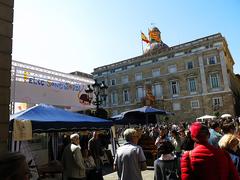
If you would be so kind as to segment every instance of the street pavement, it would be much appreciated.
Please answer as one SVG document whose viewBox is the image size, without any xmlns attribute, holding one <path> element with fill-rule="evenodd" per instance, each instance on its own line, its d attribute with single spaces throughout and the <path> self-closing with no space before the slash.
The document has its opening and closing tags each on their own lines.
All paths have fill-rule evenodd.
<svg viewBox="0 0 240 180">
<path fill-rule="evenodd" d="M 118 179 L 117 174 L 117 173 L 112 171 L 112 167 L 106 166 L 106 164 L 103 168 L 103 174 L 104 180 L 116 180 Z M 154 178 L 154 168 L 152 166 L 148 166 L 147 169 L 148 170 L 142 171 L 142 174 L 143 180 L 153 180 Z M 126 141 L 122 138 L 119 138 L 119 143 L 121 147 Z M 109 149 L 112 149 L 110 144 Z"/>
<path fill-rule="evenodd" d="M 153 180 L 154 178 L 154 172 L 153 167 L 151 167 L 144 171 L 142 171 L 142 174 L 143 180 Z M 115 180 L 119 179 L 117 177 L 117 173 L 115 172 L 113 173 L 111 173 L 104 176 L 104 180 Z"/>
</svg>

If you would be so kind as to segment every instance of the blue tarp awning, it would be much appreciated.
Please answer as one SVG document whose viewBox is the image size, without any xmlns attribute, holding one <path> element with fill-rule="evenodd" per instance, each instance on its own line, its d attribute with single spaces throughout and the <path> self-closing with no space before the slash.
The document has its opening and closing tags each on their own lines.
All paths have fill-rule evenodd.
<svg viewBox="0 0 240 180">
<path fill-rule="evenodd" d="M 10 116 L 10 120 L 12 123 L 15 119 L 18 120 L 30 120 L 32 123 L 32 128 L 33 132 L 59 131 L 66 131 L 82 129 L 96 129 L 101 128 L 99 129 L 109 128 L 112 126 L 113 122 L 110 120 L 108 120 L 92 116 L 90 116 L 73 112 L 72 112 L 59 108 L 49 105 L 41 104 L 36 106 L 35 106 L 24 111 L 14 114 Z"/>
<path fill-rule="evenodd" d="M 150 106 L 144 106 L 139 108 L 123 112 L 122 113 L 111 117 L 115 124 L 129 124 L 129 123 L 137 124 L 154 123 L 152 122 L 156 123 L 156 116 L 157 114 L 162 115 L 173 115 L 175 114 L 161 109 L 157 109 Z"/>
</svg>

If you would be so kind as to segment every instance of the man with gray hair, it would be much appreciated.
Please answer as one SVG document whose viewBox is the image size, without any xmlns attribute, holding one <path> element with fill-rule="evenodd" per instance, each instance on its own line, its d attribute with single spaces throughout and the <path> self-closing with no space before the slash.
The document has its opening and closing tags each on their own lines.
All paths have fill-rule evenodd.
<svg viewBox="0 0 240 180">
<path fill-rule="evenodd" d="M 62 160 L 63 164 L 63 168 L 64 170 L 63 172 L 64 180 L 86 180 L 85 167 L 81 151 L 80 144 L 79 135 L 76 133 L 70 136 L 71 143 L 64 149 Z"/>
<path fill-rule="evenodd" d="M 122 146 L 117 149 L 117 152 L 115 156 L 114 163 L 114 170 L 116 170 L 118 175 L 118 179 L 121 180 L 127 180 L 131 179 L 138 180 L 142 180 L 141 170 L 146 170 L 146 160 L 145 156 L 141 147 L 137 145 L 139 139 L 139 135 L 135 129 L 126 129 L 124 132 L 124 137 L 127 142 Z"/>
</svg>

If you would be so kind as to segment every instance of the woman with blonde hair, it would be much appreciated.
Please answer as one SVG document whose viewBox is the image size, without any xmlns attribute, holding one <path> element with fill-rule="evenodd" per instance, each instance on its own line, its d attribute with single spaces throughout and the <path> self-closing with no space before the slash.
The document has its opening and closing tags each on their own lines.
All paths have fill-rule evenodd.
<svg viewBox="0 0 240 180">
<path fill-rule="evenodd" d="M 235 152 L 238 150 L 239 142 L 240 142 L 238 138 L 234 135 L 229 133 L 230 134 L 225 134 L 220 140 L 218 143 L 220 148 L 225 150 L 229 153 L 232 160 L 235 166 L 238 171 L 238 172 L 240 176 L 240 156 Z"/>
</svg>

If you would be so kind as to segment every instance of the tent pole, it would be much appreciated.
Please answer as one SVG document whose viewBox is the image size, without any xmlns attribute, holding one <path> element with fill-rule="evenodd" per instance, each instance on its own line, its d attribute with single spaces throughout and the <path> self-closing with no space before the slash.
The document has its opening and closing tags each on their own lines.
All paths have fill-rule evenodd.
<svg viewBox="0 0 240 180">
<path fill-rule="evenodd" d="M 146 123 L 148 126 L 148 114 L 146 112 Z"/>
</svg>

